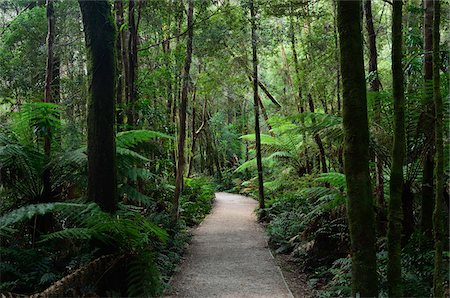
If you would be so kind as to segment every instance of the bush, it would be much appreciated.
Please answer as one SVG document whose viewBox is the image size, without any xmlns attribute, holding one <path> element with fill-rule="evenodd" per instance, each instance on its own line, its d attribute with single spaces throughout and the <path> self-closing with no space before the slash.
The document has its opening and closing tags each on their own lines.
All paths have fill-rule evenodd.
<svg viewBox="0 0 450 298">
<path fill-rule="evenodd" d="M 211 210 L 214 198 L 215 186 L 211 179 L 207 177 L 200 177 L 196 178 L 189 178 L 185 179 L 185 184 L 180 201 L 180 211 L 181 219 L 185 221 L 188 226 L 193 226 L 199 224 Z"/>
</svg>

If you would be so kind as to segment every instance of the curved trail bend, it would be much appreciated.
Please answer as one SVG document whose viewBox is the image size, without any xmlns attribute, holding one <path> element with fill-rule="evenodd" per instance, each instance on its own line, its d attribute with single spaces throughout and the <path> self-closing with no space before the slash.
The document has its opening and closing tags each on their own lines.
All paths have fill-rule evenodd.
<svg viewBox="0 0 450 298">
<path fill-rule="evenodd" d="M 286 284 L 278 267 L 267 246 L 266 236 L 261 226 L 257 223 L 254 211 L 258 205 L 255 200 L 243 196 L 225 193 L 216 193 L 216 201 L 212 212 L 195 231 L 184 261 L 179 271 L 174 277 L 171 291 L 167 297 L 284 297 L 293 297 Z"/>
</svg>

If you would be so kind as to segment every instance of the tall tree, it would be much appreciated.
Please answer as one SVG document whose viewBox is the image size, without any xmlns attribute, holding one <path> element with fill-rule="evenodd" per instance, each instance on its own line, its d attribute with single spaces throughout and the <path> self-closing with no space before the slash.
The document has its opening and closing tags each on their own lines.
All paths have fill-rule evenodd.
<svg viewBox="0 0 450 298">
<path fill-rule="evenodd" d="M 188 95 L 190 80 L 190 68 L 192 60 L 193 29 L 193 13 L 194 5 L 193 0 L 188 0 L 188 5 L 187 26 L 188 30 L 186 50 L 186 54 L 183 73 L 182 77 L 183 81 L 179 111 L 179 125 L 177 159 L 175 193 L 173 203 L 172 220 L 174 223 L 178 219 L 179 213 L 179 199 L 181 194 L 184 174 L 185 156 L 184 152 L 186 135 L 186 118 Z"/>
<path fill-rule="evenodd" d="M 136 121 L 136 106 L 135 108 L 137 97 L 137 85 L 136 87 L 138 68 L 138 31 L 141 13 L 141 10 L 143 1 L 138 1 L 138 5 L 136 6 L 136 0 L 130 0 L 128 8 L 128 27 L 129 31 L 128 40 L 128 83 L 128 105 L 127 122 L 130 127 L 134 126 Z"/>
<path fill-rule="evenodd" d="M 433 43 L 433 4 L 434 0 L 423 0 L 424 10 L 424 26 L 423 30 L 424 40 L 424 100 L 426 116 L 427 116 L 423 126 L 423 133 L 425 134 L 426 152 L 423 168 L 422 193 L 421 224 L 422 232 L 430 238 L 432 237 L 432 224 L 433 202 L 433 171 L 434 165 L 432 148 L 433 142 L 433 110 L 433 63 L 432 59 Z"/>
<path fill-rule="evenodd" d="M 117 74 L 118 72 L 117 81 L 116 99 L 117 107 L 116 120 L 118 129 L 123 123 L 123 110 L 124 98 L 126 98 L 125 88 L 127 76 L 124 76 L 124 64 L 122 51 L 125 51 L 124 46 L 125 46 L 123 24 L 124 26 L 124 21 L 123 2 L 120 0 L 118 1 L 114 1 L 115 20 L 118 31 L 116 42 L 117 60 Z"/>
<path fill-rule="evenodd" d="M 338 29 L 340 40 L 340 63 L 343 86 L 343 115 L 344 137 L 344 170 L 347 182 L 349 227 L 351 240 L 352 258 L 352 290 L 353 296 L 360 295 L 361 297 L 378 296 L 377 283 L 374 214 L 369 168 L 369 137 L 366 90 L 363 55 L 363 47 L 361 29 L 361 1 L 354 1 L 338 0 Z"/>
<path fill-rule="evenodd" d="M 435 203 L 433 215 L 433 225 L 435 248 L 435 259 L 433 279 L 433 297 L 443 297 L 444 295 L 442 271 L 443 235 L 442 212 L 442 206 L 444 187 L 444 148 L 443 133 L 444 129 L 443 118 L 443 103 L 440 91 L 440 11 L 440 0 L 435 0 L 434 7 L 433 42 L 433 94 L 435 109 L 435 113 L 436 117 L 435 122 L 436 165 L 436 172 L 435 176 L 436 182 L 436 190 Z"/>
<path fill-rule="evenodd" d="M 254 2 L 254 0 L 250 0 L 251 28 L 252 55 L 253 73 L 253 95 L 254 105 L 253 103 L 254 111 L 255 122 L 256 150 L 257 168 L 258 174 L 258 186 L 259 208 L 262 209 L 265 207 L 264 189 L 263 182 L 263 170 L 261 152 L 261 142 L 259 120 L 259 111 L 258 78 L 258 69 L 257 46 L 257 33 L 256 12 Z"/>
<path fill-rule="evenodd" d="M 401 247 L 402 225 L 402 203 L 403 181 L 403 167 L 405 152 L 405 129 L 404 110 L 405 106 L 404 93 L 404 81 L 402 63 L 402 0 L 393 0 L 392 30 L 392 67 L 393 87 L 394 109 L 394 137 L 390 183 L 390 197 L 388 207 L 388 231 L 387 235 L 388 247 L 388 282 L 389 296 L 394 297 L 403 297 L 401 271 Z"/>
<path fill-rule="evenodd" d="M 115 54 L 116 32 L 109 1 L 105 0 L 89 1 L 79 0 L 82 15 L 88 59 L 89 87 L 88 112 L 88 194 L 90 199 L 98 203 L 102 210 L 113 213 L 117 208 L 116 150 L 115 141 L 115 99 L 116 58 Z"/>
<path fill-rule="evenodd" d="M 372 93 L 374 100 L 373 99 L 374 123 L 377 128 L 381 125 L 381 102 L 379 94 L 380 88 L 380 82 L 378 74 L 378 58 L 376 42 L 376 33 L 374 28 L 372 12 L 372 0 L 366 0 L 364 4 L 364 8 L 366 24 L 366 28 L 368 33 L 369 57 L 370 90 Z M 383 165 L 382 159 L 375 153 L 375 160 L 376 168 L 375 166 L 376 180 L 376 201 L 380 209 L 384 211 L 384 188 Z"/>
<path fill-rule="evenodd" d="M 54 56 L 53 51 L 55 31 L 55 22 L 54 15 L 53 0 L 46 0 L 46 10 L 48 31 L 47 32 L 47 60 L 45 76 L 45 83 L 44 102 L 53 102 L 52 83 L 53 75 L 54 73 L 53 68 Z M 46 202 L 50 201 L 51 193 L 51 174 L 48 168 L 44 170 L 43 177 L 43 194 L 42 192 L 43 201 Z M 44 139 L 44 154 L 48 162 L 51 152 L 51 131 L 48 131 Z"/>
</svg>

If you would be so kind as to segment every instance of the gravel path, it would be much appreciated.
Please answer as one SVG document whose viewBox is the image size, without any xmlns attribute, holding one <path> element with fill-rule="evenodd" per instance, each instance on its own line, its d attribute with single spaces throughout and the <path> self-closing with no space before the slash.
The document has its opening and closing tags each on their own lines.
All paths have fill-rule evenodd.
<svg viewBox="0 0 450 298">
<path fill-rule="evenodd" d="M 172 282 L 172 289 L 168 297 L 289 297 L 293 297 L 285 282 L 280 270 L 268 249 L 265 232 L 257 222 L 254 212 L 258 203 L 253 199 L 238 195 L 223 193 L 216 193 L 216 201 L 212 212 L 195 231 L 184 262 Z"/>
</svg>

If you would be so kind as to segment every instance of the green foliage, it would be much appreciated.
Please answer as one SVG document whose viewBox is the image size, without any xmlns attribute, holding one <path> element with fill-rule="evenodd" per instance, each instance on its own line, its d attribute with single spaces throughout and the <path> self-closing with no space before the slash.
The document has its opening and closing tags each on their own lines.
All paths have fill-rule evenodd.
<svg viewBox="0 0 450 298">
<path fill-rule="evenodd" d="M 180 201 L 180 210 L 181 218 L 185 221 L 187 225 L 195 225 L 200 223 L 203 219 L 211 210 L 214 198 L 215 186 L 213 182 L 209 178 L 205 177 L 200 177 L 198 178 L 191 178 L 185 179 L 185 184 L 182 195 Z"/>
</svg>

